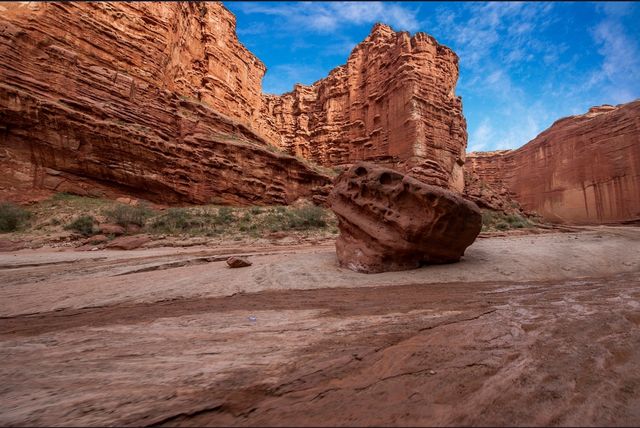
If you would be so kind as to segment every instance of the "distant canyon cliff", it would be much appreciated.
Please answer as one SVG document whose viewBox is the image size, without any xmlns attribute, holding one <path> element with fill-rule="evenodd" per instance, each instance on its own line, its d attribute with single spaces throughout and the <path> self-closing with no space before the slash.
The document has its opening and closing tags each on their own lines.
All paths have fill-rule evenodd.
<svg viewBox="0 0 640 428">
<path fill-rule="evenodd" d="M 630 221 L 640 222 L 640 100 L 618 106 L 603 106 L 591 108 L 586 114 L 560 119 L 530 142 L 516 150 L 468 154 L 466 169 L 475 173 L 486 183 L 495 189 L 507 190 L 526 210 L 535 211 L 552 222 L 580 224 L 611 223 Z"/>
<path fill-rule="evenodd" d="M 369 37 L 354 49 L 345 66 L 338 67 L 325 78 L 310 86 L 297 85 L 293 91 L 282 96 L 262 95 L 261 83 L 266 67 L 236 38 L 235 17 L 220 3 L 159 2 L 25 3 L 0 4 L 0 193 L 4 199 L 20 199 L 63 191 L 96 196 L 132 195 L 164 203 L 288 204 L 299 197 L 326 194 L 332 178 L 319 165 L 329 167 L 364 160 L 378 161 L 411 172 L 428 182 L 461 191 L 464 185 L 462 172 L 467 134 L 460 100 L 454 93 L 458 72 L 458 56 L 426 34 L 397 33 L 383 25 L 376 25 Z"/>
</svg>

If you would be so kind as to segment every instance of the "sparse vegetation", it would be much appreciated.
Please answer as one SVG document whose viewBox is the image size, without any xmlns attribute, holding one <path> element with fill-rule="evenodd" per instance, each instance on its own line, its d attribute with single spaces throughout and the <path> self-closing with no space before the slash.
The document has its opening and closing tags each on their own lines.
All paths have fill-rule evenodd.
<svg viewBox="0 0 640 428">
<path fill-rule="evenodd" d="M 234 220 L 233 209 L 225 206 L 218 209 L 216 220 L 217 223 L 222 224 L 228 224 L 232 222 Z"/>
<path fill-rule="evenodd" d="M 326 227 L 328 224 L 327 220 L 328 212 L 323 208 L 313 205 L 304 205 L 306 206 L 288 208 L 282 207 L 278 207 L 268 210 L 261 223 L 262 229 L 274 232 L 278 231 L 318 229 Z"/>
<path fill-rule="evenodd" d="M 125 227 L 131 224 L 143 227 L 145 224 L 147 219 L 153 215 L 153 212 L 146 203 L 140 203 L 139 205 L 135 206 L 120 204 L 116 205 L 114 208 L 106 209 L 104 213 L 108 220 L 121 226 Z"/>
<path fill-rule="evenodd" d="M 193 216 L 186 210 L 182 208 L 169 208 L 167 212 L 156 217 L 152 221 L 150 225 L 150 229 L 155 232 L 166 233 L 172 233 L 183 232 L 193 224 Z"/>
<path fill-rule="evenodd" d="M 512 229 L 516 229 L 532 227 L 533 223 L 528 219 L 518 214 L 506 214 L 502 212 L 487 210 L 483 210 L 482 217 L 482 231 L 500 230 L 502 231 Z"/>
<path fill-rule="evenodd" d="M 111 200 L 60 193 L 47 200 L 39 202 L 26 210 L 11 204 L 0 204 L 0 232 L 27 233 L 44 241 L 50 236 L 58 242 L 67 242 L 63 229 L 85 236 L 91 236 L 97 233 L 97 226 L 102 223 L 115 223 L 127 229 L 129 233 L 147 233 L 184 238 L 195 237 L 207 237 L 222 240 L 240 241 L 244 239 L 269 238 L 272 233 L 282 232 L 293 237 L 334 237 L 338 232 L 336 217 L 330 210 L 308 203 L 291 206 L 263 206 L 233 207 L 216 204 L 159 209 L 141 200 L 138 205 L 127 205 Z M 483 231 L 498 231 L 534 227 L 538 220 L 524 217 L 517 214 L 507 214 L 483 209 Z M 137 225 L 135 232 L 129 225 Z"/>
<path fill-rule="evenodd" d="M 81 215 L 74 220 L 70 223 L 65 226 L 65 230 L 71 230 L 81 234 L 85 236 L 91 236 L 94 232 L 94 224 L 96 221 L 94 217 L 90 215 Z"/>
<path fill-rule="evenodd" d="M 12 203 L 0 203 L 0 233 L 4 233 L 16 231 L 20 227 L 25 224 L 31 215 L 28 211 Z"/>
<path fill-rule="evenodd" d="M 136 205 L 128 205 L 106 199 L 59 193 L 48 199 L 35 204 L 27 211 L 15 206 L 2 205 L 0 212 L 0 230 L 25 234 L 41 242 L 47 242 L 49 237 L 57 242 L 66 243 L 76 239 L 63 232 L 68 231 L 87 237 L 97 235 L 100 223 L 115 223 L 127 229 L 127 233 L 146 233 L 184 238 L 195 237 L 208 237 L 223 240 L 235 240 L 267 238 L 273 232 L 284 232 L 296 238 L 332 236 L 337 233 L 337 220 L 330 210 L 307 203 L 291 206 L 263 206 L 233 207 L 210 204 L 206 205 L 161 209 L 143 201 Z M 31 213 L 30 222 L 25 223 Z M 17 219 L 8 221 L 9 217 Z"/>
<path fill-rule="evenodd" d="M 270 207 L 250 207 L 246 208 L 216 207 L 209 206 L 188 208 L 172 208 L 152 220 L 148 228 L 150 232 L 168 234 L 185 233 L 206 236 L 245 234 L 254 237 L 260 236 L 267 232 L 288 231 L 304 231 L 327 229 L 333 217 L 326 209 L 312 205 L 306 205 L 299 207 L 286 207 L 282 206 Z"/>
</svg>

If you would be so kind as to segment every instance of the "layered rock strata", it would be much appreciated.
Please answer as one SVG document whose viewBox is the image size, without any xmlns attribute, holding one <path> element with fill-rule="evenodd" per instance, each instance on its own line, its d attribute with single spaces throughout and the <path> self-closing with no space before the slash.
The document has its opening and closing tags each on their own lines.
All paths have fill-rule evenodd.
<svg viewBox="0 0 640 428">
<path fill-rule="evenodd" d="M 277 136 L 260 126 L 261 82 L 265 66 L 240 44 L 235 35 L 235 18 L 220 3 L 106 3 L 43 3 L 23 2 L 0 4 L 0 144 L 1 190 L 5 196 L 39 189 L 108 196 L 126 194 L 166 203 L 180 202 L 245 204 L 258 203 L 275 204 L 288 203 L 301 196 L 311 196 L 316 188 L 330 183 L 329 178 L 294 157 L 278 152 L 267 142 Z"/>
<path fill-rule="evenodd" d="M 551 221 L 560 223 L 589 224 L 640 221 L 640 100 L 616 106 L 607 105 L 591 108 L 588 113 L 561 119 L 524 146 L 516 150 L 468 154 L 467 167 L 492 187 L 507 189 L 527 210 L 534 211 Z"/>
<path fill-rule="evenodd" d="M 506 188 L 496 184 L 489 184 L 482 179 L 478 174 L 466 167 L 464 172 L 465 184 L 463 197 L 475 203 L 478 207 L 508 214 L 514 214 L 528 216 L 532 214 L 526 211 Z"/>
<path fill-rule="evenodd" d="M 329 183 L 327 176 L 296 157 L 326 166 L 346 165 L 359 160 L 370 160 L 394 167 L 431 184 L 461 191 L 464 186 L 462 170 L 467 134 L 460 99 L 453 93 L 458 76 L 458 57 L 427 34 L 396 33 L 389 27 L 378 23 L 367 38 L 353 50 L 346 64 L 311 86 L 297 85 L 293 92 L 280 96 L 262 95 L 261 84 L 266 67 L 236 39 L 234 17 L 221 3 L 143 2 L 40 3 L 24 2 L 0 5 L 0 165 L 3 169 L 0 193 L 20 196 L 59 191 L 115 197 L 131 195 L 165 203 L 287 203 L 299 197 L 315 195 L 320 201 Z"/>
<path fill-rule="evenodd" d="M 391 169 L 364 162 L 354 165 L 337 178 L 328 199 L 329 206 L 335 213 L 339 222 L 340 235 L 336 241 L 336 248 L 339 264 L 354 271 L 370 273 L 418 268 L 422 263 L 445 263 L 458 261 L 467 247 L 471 245 L 481 230 L 482 220 L 479 208 L 456 193 L 420 181 Z"/>
<path fill-rule="evenodd" d="M 462 192 L 464 185 L 462 167 L 464 163 L 467 135 L 460 97 L 455 96 L 455 87 L 458 77 L 458 57 L 452 50 L 437 43 L 434 37 L 419 32 L 412 37 L 407 32 L 395 32 L 388 26 L 378 23 L 367 38 L 353 49 L 346 64 L 331 71 L 328 77 L 308 86 L 296 85 L 293 91 L 280 96 L 264 96 L 263 117 L 273 118 L 273 125 L 283 138 L 278 144 L 286 150 L 326 166 L 342 165 L 364 160 L 371 161 L 406 172 L 427 183 Z"/>
</svg>

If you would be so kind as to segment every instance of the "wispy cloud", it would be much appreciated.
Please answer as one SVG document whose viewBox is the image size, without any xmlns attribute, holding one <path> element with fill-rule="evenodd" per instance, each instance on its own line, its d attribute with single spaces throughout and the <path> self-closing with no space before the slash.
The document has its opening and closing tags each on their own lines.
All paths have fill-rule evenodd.
<svg viewBox="0 0 640 428">
<path fill-rule="evenodd" d="M 318 76 L 323 74 L 323 70 L 315 66 L 294 63 L 290 64 L 279 64 L 267 73 L 263 81 L 263 89 L 264 93 L 279 94 L 293 90 L 293 85 L 289 82 L 294 82 L 308 85 L 314 83 Z"/>
<path fill-rule="evenodd" d="M 467 149 L 468 152 L 481 151 L 485 151 L 489 149 L 489 147 L 493 146 L 495 132 L 488 118 L 484 118 L 480 124 L 469 138 L 470 143 Z"/>
<path fill-rule="evenodd" d="M 430 20 L 422 23 L 424 28 L 432 28 L 437 38 L 454 49 L 460 57 L 461 76 L 457 92 L 463 95 L 463 99 L 472 99 L 474 105 L 472 114 L 465 107 L 465 113 L 469 122 L 469 151 L 515 148 L 529 141 L 544 129 L 547 113 L 543 106 L 538 106 L 532 114 L 533 102 L 529 100 L 528 85 L 520 79 L 514 79 L 514 75 L 522 76 L 534 68 L 539 68 L 540 63 L 555 64 L 560 60 L 561 51 L 539 36 L 557 20 L 552 3 L 502 2 L 484 3 L 468 3 L 454 10 L 444 7 L 440 8 Z M 483 109 L 479 118 L 479 108 Z"/>
<path fill-rule="evenodd" d="M 588 82 L 590 86 L 602 84 L 610 94 L 612 103 L 620 103 L 630 101 L 636 96 L 640 83 L 640 51 L 638 39 L 637 26 L 635 37 L 629 35 L 620 19 L 628 14 L 630 8 L 622 6 L 608 5 L 602 8 L 606 17 L 592 29 L 591 34 L 598 48 L 598 52 L 602 57 L 602 63 L 600 69 L 595 71 Z"/>
<path fill-rule="evenodd" d="M 236 32 L 240 36 L 246 36 L 253 35 L 262 34 L 269 30 L 269 28 L 266 24 L 262 22 L 258 22 L 248 27 L 244 27 L 238 28 Z"/>
<path fill-rule="evenodd" d="M 288 29 L 302 29 L 306 31 L 325 32 L 332 32 L 346 25 L 352 25 L 371 24 L 378 21 L 383 21 L 393 26 L 398 30 L 415 31 L 419 26 L 416 16 L 420 6 L 418 6 L 386 2 L 319 2 L 273 3 L 269 2 L 259 3 L 245 3 L 241 5 L 242 11 L 247 14 L 263 14 L 281 17 Z"/>
<path fill-rule="evenodd" d="M 455 51 L 460 59 L 460 76 L 456 92 L 462 96 L 469 133 L 469 150 L 490 150 L 498 148 L 516 148 L 529 141 L 560 117 L 584 112 L 591 106 L 605 103 L 614 104 L 640 97 L 640 32 L 637 25 L 640 4 L 629 2 L 575 4 L 558 2 L 464 2 L 442 3 L 364 2 L 348 1 L 344 2 L 233 2 L 233 9 L 250 27 L 238 26 L 238 34 L 245 36 L 251 49 L 255 45 L 270 69 L 262 83 L 266 92 L 279 93 L 291 90 L 295 82 L 309 84 L 325 76 L 331 68 L 344 63 L 348 54 L 363 37 L 374 22 L 385 22 L 398 31 L 425 31 Z"/>
</svg>

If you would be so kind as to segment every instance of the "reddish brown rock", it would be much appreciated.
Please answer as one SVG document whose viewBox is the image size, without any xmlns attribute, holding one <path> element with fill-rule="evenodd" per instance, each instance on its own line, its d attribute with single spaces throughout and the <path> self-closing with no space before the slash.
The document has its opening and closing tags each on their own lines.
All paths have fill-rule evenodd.
<svg viewBox="0 0 640 428">
<path fill-rule="evenodd" d="M 15 241 L 7 239 L 0 239 L 0 252 L 9 252 L 16 251 L 21 249 L 26 248 L 26 243 L 21 241 Z"/>
<path fill-rule="evenodd" d="M 412 38 L 407 32 L 395 32 L 388 26 L 377 23 L 368 37 L 354 48 L 346 64 L 331 71 L 328 77 L 308 86 L 296 85 L 292 92 L 277 96 L 264 96 L 263 117 L 273 119 L 273 126 L 283 137 L 277 144 L 287 151 L 326 166 L 350 164 L 357 161 L 372 161 L 408 173 L 426 183 L 461 191 L 464 186 L 462 170 L 467 139 L 466 122 L 462 113 L 461 99 L 455 95 L 455 87 L 458 77 L 458 57 L 451 49 L 439 44 L 432 36 L 417 32 Z"/>
<path fill-rule="evenodd" d="M 101 244 L 106 242 L 110 239 L 108 237 L 102 234 L 98 234 L 100 235 L 95 235 L 88 238 L 87 238 L 81 242 L 84 244 L 94 244 L 92 245 Z"/>
<path fill-rule="evenodd" d="M 231 256 L 233 257 L 229 257 L 226 261 L 227 265 L 231 268 L 236 268 L 247 267 L 252 265 L 252 263 L 245 258 L 241 257 Z"/>
<path fill-rule="evenodd" d="M 479 177 L 477 173 L 472 170 L 465 168 L 464 174 L 465 182 L 463 197 L 475 203 L 478 207 L 495 211 L 499 211 L 508 214 L 513 214 L 527 215 L 531 214 L 525 211 L 510 192 L 499 184 L 489 184 Z"/>
<path fill-rule="evenodd" d="M 124 234 L 125 230 L 122 226 L 114 224 L 100 224 L 99 227 L 100 232 L 105 235 L 112 235 L 119 236 Z"/>
<path fill-rule="evenodd" d="M 99 2 L 88 3 L 62 2 L 28 3 L 4 3 L 0 13 L 0 187 L 3 199 L 22 196 L 29 191 L 69 192 L 87 196 L 132 197 L 167 203 L 287 204 L 301 196 L 312 197 L 315 187 L 329 184 L 331 179 L 294 157 L 275 151 L 268 142 L 275 137 L 260 118 L 261 81 L 265 66 L 236 39 L 234 16 L 219 3 Z"/>
<path fill-rule="evenodd" d="M 534 211 L 550 221 L 559 223 L 586 224 L 640 221 L 640 100 L 623 105 L 594 107 L 586 114 L 560 119 L 530 142 L 517 150 L 469 154 L 467 167 L 494 188 L 505 188 L 527 210 Z"/>
<path fill-rule="evenodd" d="M 339 265 L 355 271 L 369 273 L 417 268 L 424 263 L 445 263 L 458 261 L 480 232 L 482 220 L 479 208 L 456 193 L 421 182 L 409 176 L 390 169 L 364 162 L 356 164 L 337 178 L 328 200 L 339 221 L 340 235 L 335 243 Z"/>
<path fill-rule="evenodd" d="M 142 229 L 142 227 L 136 224 L 129 223 L 126 227 L 126 233 L 129 234 L 135 234 L 139 233 Z"/>
<path fill-rule="evenodd" d="M 326 166 L 347 165 L 360 159 L 378 162 L 405 171 L 428 183 L 461 191 L 464 185 L 462 170 L 467 134 L 460 99 L 454 95 L 458 73 L 458 57 L 425 33 L 395 32 L 387 25 L 377 24 L 367 38 L 355 48 L 346 63 L 312 86 L 297 85 L 293 92 L 279 96 L 262 95 L 260 86 L 266 67 L 236 39 L 234 16 L 219 3 L 12 3 L 3 5 L 0 23 L 0 157 L 0 193 L 7 199 L 24 200 L 25 190 L 40 199 L 43 192 L 68 192 L 82 195 L 147 199 L 164 203 L 286 204 L 302 196 L 323 203 L 330 180 L 325 174 L 294 157 L 273 150 L 273 146 Z"/>
<path fill-rule="evenodd" d="M 118 237 L 113 240 L 106 245 L 105 248 L 112 249 L 128 250 L 132 250 L 140 247 L 146 243 L 150 241 L 150 237 L 145 235 L 139 235 L 135 236 L 124 236 Z"/>
</svg>

